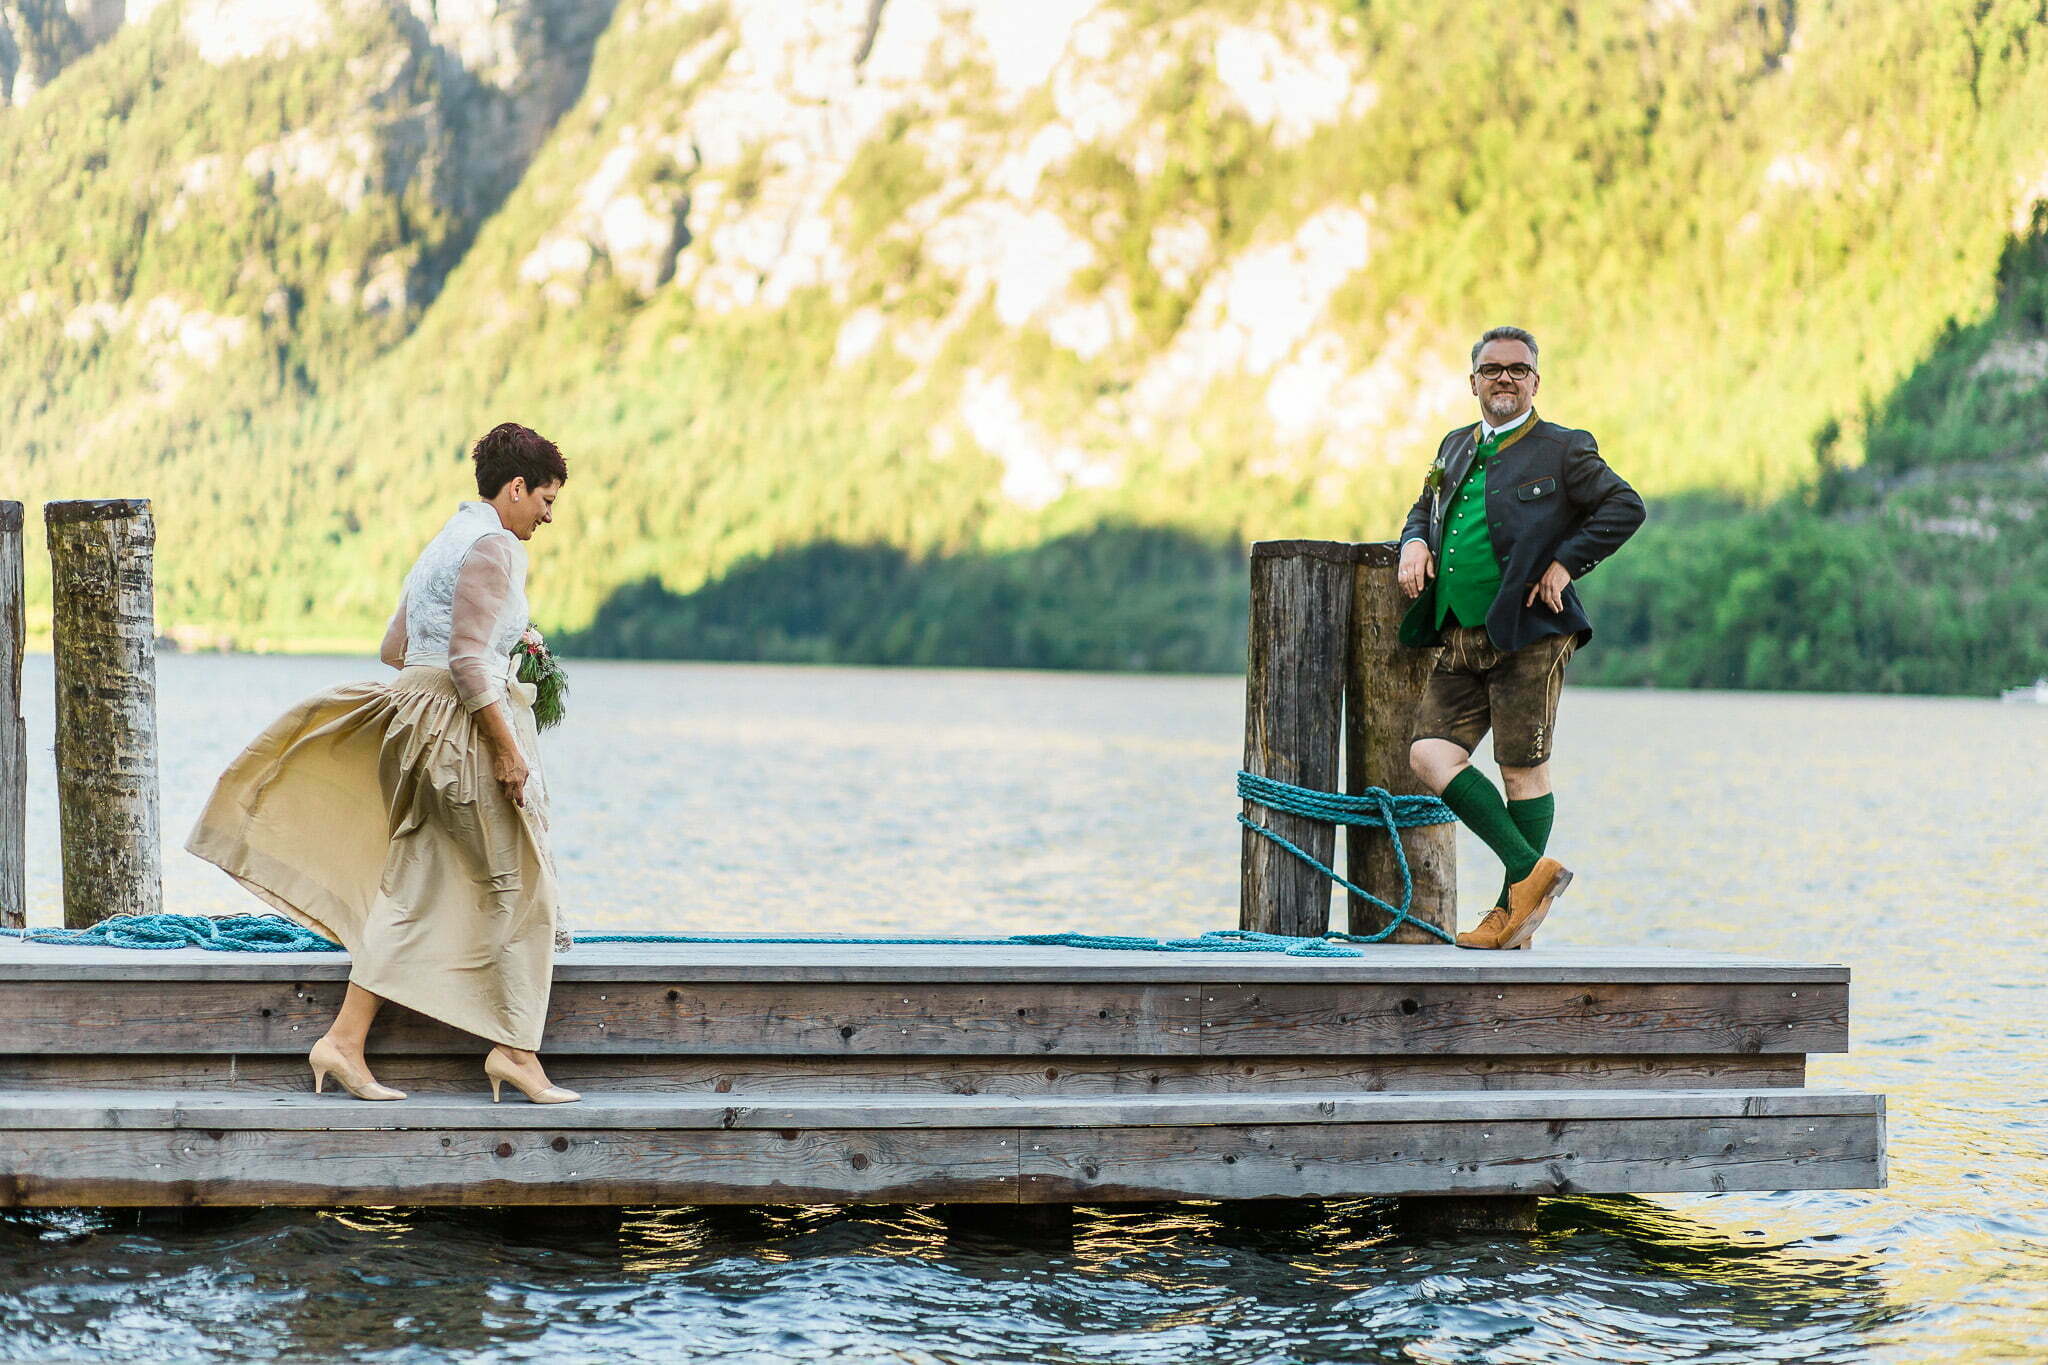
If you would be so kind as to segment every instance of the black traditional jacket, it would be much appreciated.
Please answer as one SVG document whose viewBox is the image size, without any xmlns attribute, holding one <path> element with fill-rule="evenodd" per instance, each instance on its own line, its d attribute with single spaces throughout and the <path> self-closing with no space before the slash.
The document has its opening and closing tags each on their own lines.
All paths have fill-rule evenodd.
<svg viewBox="0 0 2048 1365">
<path fill-rule="evenodd" d="M 1574 586 L 1564 589 L 1562 611 L 1552 612 L 1540 599 L 1525 607 L 1529 590 L 1555 560 L 1577 581 L 1619 548 L 1645 520 L 1644 501 L 1601 457 L 1592 434 L 1545 421 L 1532 412 L 1529 432 L 1493 456 L 1487 471 L 1486 508 L 1488 534 L 1501 567 L 1502 583 L 1484 623 L 1492 644 L 1503 652 L 1518 649 L 1550 634 L 1572 634 L 1583 644 L 1593 633 Z M 1456 491 L 1470 470 L 1479 429 L 1476 424 L 1453 430 L 1443 438 L 1430 477 L 1407 518 L 1400 539 L 1423 538 L 1440 567 L 1445 514 Z M 1432 578 L 1403 618 L 1399 637 L 1404 644 L 1426 648 L 1442 642 L 1436 622 L 1436 579 Z"/>
</svg>

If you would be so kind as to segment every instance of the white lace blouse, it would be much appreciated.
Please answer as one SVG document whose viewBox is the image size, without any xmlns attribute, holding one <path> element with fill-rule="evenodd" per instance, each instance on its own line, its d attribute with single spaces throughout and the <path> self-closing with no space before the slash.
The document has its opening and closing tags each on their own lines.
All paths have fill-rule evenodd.
<svg viewBox="0 0 2048 1365">
<path fill-rule="evenodd" d="M 407 576 L 399 605 L 387 629 L 379 658 L 393 667 L 428 665 L 448 668 L 464 707 L 473 712 L 503 698 L 512 667 L 510 652 L 529 622 L 526 594 L 527 557 L 524 545 L 506 528 L 488 502 L 464 502 L 423 551 Z"/>
</svg>

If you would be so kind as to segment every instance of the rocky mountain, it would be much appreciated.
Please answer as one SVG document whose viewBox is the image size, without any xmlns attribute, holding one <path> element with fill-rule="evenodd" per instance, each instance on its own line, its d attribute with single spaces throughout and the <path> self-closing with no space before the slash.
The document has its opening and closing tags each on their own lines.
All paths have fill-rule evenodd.
<svg viewBox="0 0 2048 1365">
<path fill-rule="evenodd" d="M 461 494 L 465 441 L 508 416 L 556 435 L 575 468 L 561 525 L 537 551 L 535 588 L 553 624 L 594 629 L 592 647 L 922 661 L 1229 667 L 1236 546 L 1248 536 L 1390 534 L 1440 430 L 1466 417 L 1465 347 L 1489 323 L 1519 321 L 1545 340 L 1545 413 L 1598 431 L 1613 460 L 1653 497 L 1889 521 L 1870 505 L 1817 508 L 1812 490 L 1896 454 L 1897 401 L 1956 338 L 1993 329 L 1962 389 L 2024 407 L 2041 389 L 2036 325 L 1998 300 L 2048 186 L 2048 21 L 2038 0 L 1937 0 L 1918 6 L 1603 0 L 1476 25 L 1465 6 L 1291 0 L 231 0 L 0 0 L 0 467 L 10 496 L 151 495 L 162 527 L 160 617 L 190 642 L 356 645 L 374 636 L 412 548 Z M 1987 457 L 2023 469 L 2041 442 L 2023 433 Z M 1899 535 L 1954 537 L 1919 512 Z"/>
</svg>

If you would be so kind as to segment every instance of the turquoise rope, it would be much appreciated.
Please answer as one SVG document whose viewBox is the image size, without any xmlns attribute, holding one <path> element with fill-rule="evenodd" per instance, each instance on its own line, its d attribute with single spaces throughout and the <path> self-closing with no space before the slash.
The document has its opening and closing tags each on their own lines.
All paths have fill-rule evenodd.
<svg viewBox="0 0 2048 1365">
<path fill-rule="evenodd" d="M 1414 884 L 1399 839 L 1393 842 L 1403 882 L 1402 903 L 1396 907 L 1357 886 L 1280 835 L 1240 814 L 1240 822 L 1391 916 L 1388 926 L 1374 936 L 1333 932 L 1321 937 L 1298 937 L 1243 930 L 1215 930 L 1190 938 L 1163 939 L 1144 936 L 1062 932 L 1018 934 L 999 937 L 643 934 L 575 935 L 577 944 L 1049 946 L 1101 950 L 1189 952 L 1275 952 L 1298 957 L 1361 957 L 1347 943 L 1380 943 L 1404 922 L 1414 924 L 1449 942 L 1452 935 L 1409 914 Z M 341 945 L 278 915 L 203 916 L 167 914 L 114 916 L 85 929 L 0 929 L 0 935 L 37 943 L 144 950 L 194 948 L 216 951 L 271 953 L 343 951 Z M 1266 808 L 1331 823 L 1376 826 L 1390 830 L 1445 823 L 1455 818 L 1442 802 L 1430 797 L 1394 796 L 1376 787 L 1355 795 L 1324 793 L 1240 772 L 1238 796 Z"/>
<path fill-rule="evenodd" d="M 1456 816 L 1444 802 L 1432 796 L 1397 796 L 1376 787 L 1354 794 L 1328 793 L 1238 771 L 1238 797 L 1266 809 L 1332 824 L 1378 827 L 1388 831 L 1454 822 Z M 1236 818 L 1247 829 L 1270 840 L 1319 873 L 1390 916 L 1388 925 L 1373 935 L 1357 935 L 1333 932 L 1329 937 L 1347 942 L 1380 943 L 1405 923 L 1415 925 L 1447 943 L 1455 943 L 1453 934 L 1410 913 L 1413 901 L 1413 879 L 1401 839 L 1391 839 L 1402 884 L 1400 905 L 1393 905 L 1347 879 L 1280 834 L 1241 813 Z"/>
<path fill-rule="evenodd" d="M 341 945 L 277 915 L 240 915 L 221 917 L 169 914 L 115 916 L 82 930 L 56 929 L 0 929 L 0 936 L 20 938 L 27 942 L 136 949 L 202 948 L 217 951 L 272 953 L 343 950 Z"/>
<path fill-rule="evenodd" d="M 671 934 L 603 934 L 574 936 L 575 943 L 846 945 L 1051 946 L 1087 949 L 1192 952 L 1275 952 L 1304 957 L 1359 957 L 1357 950 L 1321 938 L 1301 938 L 1239 930 L 1219 930 L 1193 938 L 1170 939 L 1063 932 L 987 937 L 907 936 L 775 936 Z M 278 916 L 208 916 L 158 914 L 113 917 L 85 929 L 0 929 L 0 936 L 19 938 L 27 942 L 146 950 L 188 948 L 241 952 L 342 952 L 342 945 Z"/>
</svg>

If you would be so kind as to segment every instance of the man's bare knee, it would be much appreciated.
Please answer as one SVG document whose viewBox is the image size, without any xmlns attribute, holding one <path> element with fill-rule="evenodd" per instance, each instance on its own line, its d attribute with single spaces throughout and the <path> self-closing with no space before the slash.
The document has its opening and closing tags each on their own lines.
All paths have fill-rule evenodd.
<svg viewBox="0 0 2048 1365">
<path fill-rule="evenodd" d="M 1469 762 L 1469 754 L 1460 746 L 1448 740 L 1430 738 L 1415 741 L 1410 748 L 1410 768 L 1417 778 L 1433 791 L 1440 794 L 1443 790 Z"/>
<path fill-rule="evenodd" d="M 1548 794 L 1552 791 L 1547 761 L 1532 767 L 1516 767 L 1501 765 L 1500 771 L 1508 799 L 1516 801 L 1534 799 Z"/>
</svg>

